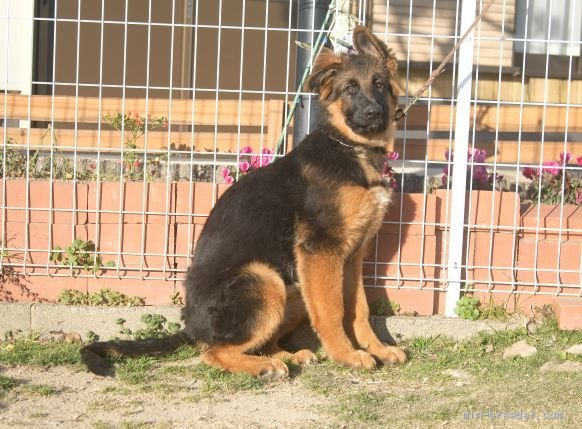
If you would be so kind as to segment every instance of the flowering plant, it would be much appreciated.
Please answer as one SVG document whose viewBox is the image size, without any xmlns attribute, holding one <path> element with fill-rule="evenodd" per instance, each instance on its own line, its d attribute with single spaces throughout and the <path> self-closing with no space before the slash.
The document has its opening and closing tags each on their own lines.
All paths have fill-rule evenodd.
<svg viewBox="0 0 582 429">
<path fill-rule="evenodd" d="M 472 184 L 472 190 L 491 190 L 497 185 L 501 189 L 503 185 L 503 176 L 489 171 L 487 167 L 484 163 L 487 155 L 486 150 L 477 148 L 468 151 L 467 158 L 468 163 L 467 170 L 470 175 L 472 174 L 472 180 L 466 182 L 468 187 Z M 443 168 L 443 175 L 441 178 L 442 187 L 448 187 L 453 173 L 451 172 L 448 165 Z M 448 150 L 444 153 L 447 160 L 452 162 L 453 156 L 453 152 Z"/>
<path fill-rule="evenodd" d="M 146 131 L 146 118 L 135 112 L 127 112 L 123 114 L 119 113 L 112 114 L 108 113 L 104 116 L 104 121 L 115 129 L 121 131 L 122 129 L 129 134 L 124 141 L 124 147 L 126 150 L 123 155 L 123 171 L 126 176 L 133 180 L 139 180 L 143 175 L 143 161 L 138 157 L 137 148 L 137 141 Z M 148 116 L 147 125 L 147 130 L 153 130 L 163 128 L 168 128 L 169 124 L 167 118 L 163 116 L 155 117 Z M 153 179 L 159 172 L 159 160 L 165 157 L 164 154 L 157 154 L 153 161 L 148 160 L 148 179 Z"/>
<path fill-rule="evenodd" d="M 522 194 L 522 198 L 525 202 L 534 203 L 538 202 L 545 204 L 559 204 L 561 203 L 582 205 L 582 179 L 577 175 L 567 169 L 567 166 L 574 156 L 570 153 L 560 153 L 560 159 L 557 161 L 544 161 L 541 166 L 529 167 L 525 167 L 522 171 L 523 176 L 532 181 L 525 186 Z M 582 166 L 582 155 L 576 159 L 577 166 Z"/>
<path fill-rule="evenodd" d="M 385 155 L 385 159 L 383 169 L 383 178 L 387 185 L 394 189 L 398 188 L 398 183 L 395 176 L 395 172 L 388 162 L 393 161 L 399 159 L 399 152 L 389 152 Z"/>
<path fill-rule="evenodd" d="M 224 167 L 221 172 L 223 178 L 225 183 L 230 184 L 234 183 L 237 177 L 250 173 L 252 171 L 268 165 L 273 161 L 273 151 L 267 148 L 263 149 L 260 155 L 253 154 L 253 149 L 249 145 L 240 149 L 239 156 L 238 168 L 230 167 Z"/>
<path fill-rule="evenodd" d="M 268 165 L 272 163 L 274 152 L 264 147 L 260 155 L 254 155 L 251 146 L 247 146 L 240 149 L 239 156 L 238 168 L 232 167 L 224 167 L 221 171 L 221 175 L 225 183 L 230 184 L 235 182 L 236 178 L 247 174 L 252 171 Z M 389 165 L 389 161 L 396 161 L 399 157 L 398 152 L 388 152 L 385 157 L 383 168 L 383 177 L 386 182 L 391 188 L 396 189 L 398 185 L 393 168 Z"/>
</svg>

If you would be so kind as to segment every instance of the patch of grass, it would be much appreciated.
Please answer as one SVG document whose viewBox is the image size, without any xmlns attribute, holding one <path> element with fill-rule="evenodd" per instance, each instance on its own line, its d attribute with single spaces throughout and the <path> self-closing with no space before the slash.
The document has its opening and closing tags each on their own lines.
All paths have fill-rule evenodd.
<svg viewBox="0 0 582 429">
<path fill-rule="evenodd" d="M 344 395 L 340 396 L 338 403 L 335 408 L 340 419 L 349 423 L 363 423 L 378 422 L 389 416 L 386 412 L 385 408 L 386 402 L 386 395 L 365 391 L 359 391 L 352 393 L 347 393 Z"/>
<path fill-rule="evenodd" d="M 91 427 L 94 429 L 113 429 L 115 426 L 107 422 L 106 422 L 99 420 L 97 421 L 91 422 Z"/>
<path fill-rule="evenodd" d="M 325 395 L 333 395 L 337 390 L 339 386 L 349 385 L 358 375 L 363 376 L 369 376 L 372 371 L 360 370 L 353 370 L 341 367 L 330 361 L 326 360 L 316 365 L 312 365 L 304 367 L 299 379 L 308 389 L 317 393 Z"/>
<path fill-rule="evenodd" d="M 106 288 L 92 293 L 84 292 L 72 289 L 63 290 L 59 295 L 57 301 L 62 304 L 71 305 L 109 306 L 145 306 L 145 298 L 136 296 L 129 296 L 119 292 Z"/>
<path fill-rule="evenodd" d="M 52 386 L 44 384 L 23 384 L 21 387 L 22 390 L 26 392 L 35 394 L 41 396 L 50 396 L 58 393 L 58 390 Z"/>
<path fill-rule="evenodd" d="M 46 412 L 36 412 L 29 414 L 28 417 L 34 419 L 42 419 L 46 418 L 49 414 Z"/>
<path fill-rule="evenodd" d="M 117 378 L 129 384 L 142 384 L 150 380 L 152 376 L 152 372 L 157 364 L 154 358 L 147 356 L 143 356 L 135 358 L 119 360 L 116 369 Z"/>
<path fill-rule="evenodd" d="M 416 338 L 400 343 L 408 352 L 410 360 L 403 366 L 379 368 L 375 371 L 361 371 L 347 370 L 328 361 L 304 368 L 297 380 L 308 390 L 326 397 L 331 403 L 323 411 L 340 420 L 339 426 L 356 427 L 391 427 L 397 425 L 405 427 L 440 427 L 463 428 L 478 424 L 496 422 L 486 420 L 471 422 L 464 419 L 464 412 L 489 410 L 508 413 L 517 410 L 542 412 L 563 412 L 570 419 L 558 422 L 562 428 L 578 428 L 582 422 L 582 406 L 577 395 L 582 388 L 582 373 L 555 373 L 539 371 L 545 362 L 559 362 L 565 359 L 582 361 L 582 357 L 566 355 L 563 351 L 571 345 L 582 343 L 582 332 L 560 331 L 550 319 L 533 334 L 529 334 L 523 329 L 484 333 L 462 342 L 439 336 Z M 503 350 L 519 340 L 525 340 L 539 351 L 533 356 L 526 358 L 502 359 Z"/>
<path fill-rule="evenodd" d="M 170 355 L 163 357 L 163 360 L 178 361 L 190 359 L 196 357 L 200 355 L 200 350 L 194 347 L 187 345 L 183 345 Z"/>
<path fill-rule="evenodd" d="M 156 338 L 163 338 L 178 333 L 181 328 L 180 324 L 173 322 L 168 322 L 164 315 L 158 314 L 145 314 L 141 316 L 141 320 L 145 327 L 136 330 L 135 332 L 125 326 L 126 320 L 122 318 L 117 319 L 116 324 L 120 325 L 120 334 L 124 335 L 130 340 L 138 340 Z"/>
<path fill-rule="evenodd" d="M 244 373 L 232 373 L 206 365 L 202 363 L 192 368 L 192 377 L 202 381 L 202 393 L 206 394 L 223 393 L 232 393 L 240 391 L 258 391 L 264 387 L 266 382 Z"/>
<path fill-rule="evenodd" d="M 209 366 L 203 363 L 190 365 L 166 365 L 157 372 L 156 377 L 158 381 L 158 386 L 162 388 L 169 383 L 174 382 L 174 386 L 181 382 L 195 380 L 199 381 L 200 395 L 193 398 L 197 400 L 203 397 L 209 397 L 217 393 L 228 394 L 243 391 L 259 391 L 269 383 L 243 373 L 232 373 Z"/>
<path fill-rule="evenodd" d="M 19 339 L 9 343 L 0 342 L 0 363 L 8 365 L 56 366 L 57 365 L 67 365 L 80 363 L 79 344 L 60 342 L 44 342 L 26 339 Z"/>
<path fill-rule="evenodd" d="M 494 299 L 492 294 L 490 294 L 487 304 L 482 305 L 480 319 L 487 319 L 492 320 L 507 321 L 510 316 L 507 311 L 506 306 L 496 303 Z"/>
<path fill-rule="evenodd" d="M 374 302 L 370 306 L 370 313 L 374 315 L 383 316 L 393 316 L 400 313 L 400 305 L 385 298 L 384 299 L 380 299 Z"/>
<path fill-rule="evenodd" d="M 8 392 L 14 388 L 17 384 L 16 380 L 12 378 L 0 375 L 0 397 L 1 397 Z"/>
</svg>

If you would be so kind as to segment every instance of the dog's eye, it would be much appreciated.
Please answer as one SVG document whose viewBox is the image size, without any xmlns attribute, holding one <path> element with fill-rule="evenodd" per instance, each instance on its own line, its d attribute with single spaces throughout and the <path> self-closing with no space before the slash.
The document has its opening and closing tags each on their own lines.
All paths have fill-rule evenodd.
<svg viewBox="0 0 582 429">
<path fill-rule="evenodd" d="M 349 94 L 352 95 L 356 94 L 358 92 L 359 88 L 357 85 L 358 84 L 350 83 L 344 87 L 344 91 Z"/>
<path fill-rule="evenodd" d="M 381 80 L 378 80 L 374 82 L 374 86 L 378 89 L 383 89 L 385 85 Z"/>
</svg>

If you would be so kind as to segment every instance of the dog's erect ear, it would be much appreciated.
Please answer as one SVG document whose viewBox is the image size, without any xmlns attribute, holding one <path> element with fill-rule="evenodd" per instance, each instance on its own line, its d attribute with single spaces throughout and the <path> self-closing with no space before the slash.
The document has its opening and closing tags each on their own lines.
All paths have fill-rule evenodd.
<svg viewBox="0 0 582 429">
<path fill-rule="evenodd" d="M 331 50 L 327 48 L 322 48 L 313 65 L 311 73 L 307 80 L 305 87 L 306 90 L 320 94 L 320 99 L 324 99 L 328 97 L 331 91 L 329 83 L 330 83 L 332 77 L 336 74 L 337 70 L 342 63 L 342 59 Z"/>
<path fill-rule="evenodd" d="M 398 66 L 396 57 L 392 51 L 380 40 L 365 26 L 356 26 L 353 31 L 353 43 L 359 54 L 360 53 L 370 55 L 385 61 L 387 67 L 393 78 L 397 76 Z"/>
</svg>

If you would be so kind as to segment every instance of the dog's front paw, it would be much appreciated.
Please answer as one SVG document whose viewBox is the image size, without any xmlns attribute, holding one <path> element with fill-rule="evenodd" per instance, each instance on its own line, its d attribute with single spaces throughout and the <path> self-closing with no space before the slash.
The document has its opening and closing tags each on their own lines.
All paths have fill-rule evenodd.
<svg viewBox="0 0 582 429">
<path fill-rule="evenodd" d="M 355 350 L 340 356 L 336 356 L 332 357 L 332 360 L 341 365 L 351 368 L 357 368 L 374 369 L 376 366 L 376 361 L 373 356 L 366 352 L 362 350 Z"/>
<path fill-rule="evenodd" d="M 401 364 L 407 362 L 407 356 L 405 352 L 401 348 L 393 346 L 383 346 L 370 351 L 372 355 L 385 364 L 393 365 L 394 364 Z"/>
<path fill-rule="evenodd" d="M 314 353 L 307 349 L 302 349 L 292 354 L 291 360 L 294 364 L 301 365 L 309 365 L 318 361 L 317 357 Z"/>
<path fill-rule="evenodd" d="M 273 380 L 280 379 L 288 377 L 289 373 L 288 367 L 281 361 L 277 359 L 269 359 L 268 361 L 262 362 L 260 366 L 255 369 L 255 376 L 262 379 L 267 380 Z"/>
</svg>

